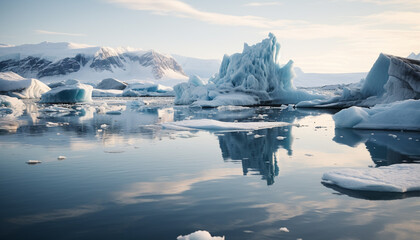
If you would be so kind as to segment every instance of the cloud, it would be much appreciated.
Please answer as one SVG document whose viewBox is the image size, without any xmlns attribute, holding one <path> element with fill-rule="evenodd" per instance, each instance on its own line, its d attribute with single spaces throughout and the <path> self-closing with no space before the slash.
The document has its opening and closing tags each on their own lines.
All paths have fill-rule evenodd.
<svg viewBox="0 0 420 240">
<path fill-rule="evenodd" d="M 272 6 L 279 6 L 283 4 L 279 2 L 252 2 L 250 3 L 244 4 L 244 6 L 251 7 L 255 7 Z"/>
<path fill-rule="evenodd" d="M 183 2 L 176 0 L 107 0 L 110 2 L 121 5 L 130 9 L 136 10 L 149 11 L 154 14 L 163 15 L 168 15 L 183 18 L 188 18 L 213 24 L 229 26 L 241 26 L 261 28 L 270 28 L 276 26 L 284 26 L 291 23 L 293 21 L 283 20 L 276 20 L 274 21 L 263 17 L 253 16 L 240 16 L 209 12 L 199 10 Z"/>
<path fill-rule="evenodd" d="M 41 34 L 50 35 L 54 35 L 71 36 L 85 36 L 85 34 L 73 33 L 57 32 L 42 30 L 35 30 L 36 33 Z"/>
</svg>

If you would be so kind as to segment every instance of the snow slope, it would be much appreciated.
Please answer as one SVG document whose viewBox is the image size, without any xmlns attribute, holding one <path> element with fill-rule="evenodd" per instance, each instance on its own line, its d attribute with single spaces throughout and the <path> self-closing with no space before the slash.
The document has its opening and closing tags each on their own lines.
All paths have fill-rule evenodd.
<svg viewBox="0 0 420 240">
<path fill-rule="evenodd" d="M 40 98 L 42 94 L 50 90 L 50 88 L 39 80 L 31 78 L 26 79 L 15 73 L 11 72 L 0 72 L 0 93 L 20 98 Z"/>
</svg>

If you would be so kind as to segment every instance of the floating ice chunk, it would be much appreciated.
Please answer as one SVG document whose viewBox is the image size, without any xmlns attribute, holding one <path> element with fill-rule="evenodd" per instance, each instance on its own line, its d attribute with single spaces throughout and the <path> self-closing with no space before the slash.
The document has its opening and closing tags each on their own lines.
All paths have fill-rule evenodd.
<svg viewBox="0 0 420 240">
<path fill-rule="evenodd" d="M 30 164 L 38 164 L 42 162 L 39 160 L 29 160 L 25 163 Z"/>
<path fill-rule="evenodd" d="M 196 83 L 195 79 L 191 78 L 188 83 L 183 83 L 175 86 L 175 104 L 193 104 L 206 107 L 215 107 L 225 105 L 256 105 L 262 103 L 296 103 L 300 101 L 322 98 L 322 96 L 311 94 L 305 91 L 296 89 L 293 85 L 292 80 L 294 76 L 293 69 L 293 61 L 290 61 L 282 67 L 278 64 L 278 60 L 280 45 L 274 35 L 270 33 L 268 38 L 257 44 L 252 46 L 244 45 L 243 53 L 238 53 L 231 56 L 225 55 L 222 62 L 218 73 L 214 77 L 210 79 L 208 84 L 204 86 Z M 233 98 L 226 97 L 230 95 L 237 95 Z"/>
<path fill-rule="evenodd" d="M 89 85 L 78 83 L 76 83 L 55 88 L 43 94 L 42 93 L 41 102 L 46 103 L 69 103 L 88 102 L 92 101 L 92 93 L 93 87 Z"/>
<path fill-rule="evenodd" d="M 163 128 L 178 130 L 186 130 L 197 129 L 218 131 L 227 130 L 254 130 L 270 128 L 281 127 L 290 125 L 290 123 L 282 122 L 225 122 L 209 119 L 200 119 L 196 120 L 186 120 L 182 121 L 162 123 Z"/>
<path fill-rule="evenodd" d="M 228 105 L 226 106 L 220 106 L 216 108 L 220 111 L 240 111 L 250 109 L 249 107 L 237 106 Z"/>
<path fill-rule="evenodd" d="M 14 97 L 23 98 L 40 98 L 42 94 L 49 91 L 51 89 L 47 85 L 36 79 L 30 78 L 24 78 L 17 74 L 13 72 L 4 72 L 0 74 L 0 93 L 9 95 Z"/>
<path fill-rule="evenodd" d="M 207 231 L 201 230 L 199 230 L 195 232 L 188 235 L 183 236 L 181 235 L 177 237 L 177 240 L 225 240 L 225 239 L 224 235 L 223 237 L 214 236 L 212 237 L 210 233 Z"/>
<path fill-rule="evenodd" d="M 337 128 L 347 128 L 370 129 L 408 130 L 420 130 L 420 100 L 407 100 L 386 104 L 380 104 L 368 109 L 369 108 L 353 107 L 342 110 L 334 115 L 333 118 Z"/>
<path fill-rule="evenodd" d="M 65 160 L 66 158 L 66 156 L 58 156 L 57 159 L 60 160 Z"/>
<path fill-rule="evenodd" d="M 0 131 L 15 132 L 16 132 L 19 127 L 19 122 L 15 120 L 11 119 L 4 118 L 6 119 L 0 118 Z"/>
<path fill-rule="evenodd" d="M 109 126 L 107 124 L 103 124 L 101 125 L 100 126 L 101 129 L 105 129 Z"/>
<path fill-rule="evenodd" d="M 375 168 L 359 169 L 341 169 L 328 172 L 323 174 L 322 180 L 327 183 L 334 184 L 347 189 L 369 191 L 395 192 L 420 191 L 420 164 L 395 164 L 393 165 Z"/>
<path fill-rule="evenodd" d="M 120 90 L 124 90 L 127 86 L 128 84 L 124 82 L 118 80 L 114 78 L 105 78 L 107 79 L 103 79 L 96 87 L 98 89 L 105 89 L 103 90 L 109 89 Z"/>
<path fill-rule="evenodd" d="M 289 232 L 288 228 L 284 227 L 282 227 L 278 230 L 282 232 L 287 232 L 288 233 Z"/>
<path fill-rule="evenodd" d="M 256 134 L 255 133 L 254 138 L 261 138 L 266 136 L 264 135 L 262 135 Z"/>
<path fill-rule="evenodd" d="M 8 115 L 15 117 L 21 116 L 26 107 L 24 103 L 20 100 L 14 97 L 10 97 L 5 95 L 0 95 L 0 117 Z"/>
<path fill-rule="evenodd" d="M 281 140 L 279 141 L 286 139 L 286 137 L 280 136 L 275 137 L 278 139 L 276 140 Z"/>
</svg>

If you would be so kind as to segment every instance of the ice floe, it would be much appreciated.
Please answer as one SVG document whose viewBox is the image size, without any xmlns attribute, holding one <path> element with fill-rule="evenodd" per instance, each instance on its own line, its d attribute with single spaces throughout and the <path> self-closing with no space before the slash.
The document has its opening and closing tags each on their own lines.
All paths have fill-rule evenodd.
<svg viewBox="0 0 420 240">
<path fill-rule="evenodd" d="M 237 130 L 244 131 L 264 129 L 270 128 L 281 127 L 291 125 L 290 123 L 282 122 L 225 122 L 209 119 L 198 119 L 194 120 L 186 120 L 174 122 L 169 122 L 161 124 L 164 128 L 178 130 L 188 130 L 197 129 L 215 131 L 226 131 L 230 130 L 234 131 Z"/>
<path fill-rule="evenodd" d="M 346 128 L 369 129 L 407 130 L 420 130 L 420 100 L 415 100 L 411 99 L 411 100 L 400 101 L 387 104 L 379 104 L 371 108 L 364 108 L 355 106 L 342 110 L 333 116 L 337 128 Z"/>
<path fill-rule="evenodd" d="M 278 62 L 280 46 L 275 36 L 270 33 L 268 38 L 255 45 L 251 46 L 244 44 L 244 48 L 242 53 L 237 53 L 231 56 L 225 55 L 219 70 L 219 73 L 209 80 L 208 85 L 203 85 L 194 78 L 190 78 L 189 82 L 179 84 L 174 87 L 176 104 L 191 104 L 206 107 L 215 107 L 225 105 L 255 105 L 263 103 L 273 103 L 277 104 L 286 103 L 296 103 L 301 101 L 322 98 L 322 96 L 311 94 L 305 91 L 296 89 L 293 85 L 292 80 L 294 76 L 293 69 L 293 60 L 281 67 Z"/>
<path fill-rule="evenodd" d="M 211 236 L 211 234 L 207 231 L 203 230 L 199 230 L 195 232 L 184 236 L 181 235 L 177 237 L 177 240 L 223 240 L 225 239 L 224 235 L 223 237 L 215 236 Z"/>
<path fill-rule="evenodd" d="M 327 183 L 334 184 L 347 189 L 369 191 L 392 192 L 420 191 L 420 164 L 396 164 L 392 165 L 375 168 L 353 169 L 351 168 L 334 170 L 323 174 L 322 180 Z"/>
<path fill-rule="evenodd" d="M 12 116 L 16 117 L 22 115 L 22 114 L 26 107 L 24 103 L 20 100 L 18 98 L 6 96 L 7 95 L 0 95 L 0 117 L 10 115 L 8 116 Z"/>
</svg>

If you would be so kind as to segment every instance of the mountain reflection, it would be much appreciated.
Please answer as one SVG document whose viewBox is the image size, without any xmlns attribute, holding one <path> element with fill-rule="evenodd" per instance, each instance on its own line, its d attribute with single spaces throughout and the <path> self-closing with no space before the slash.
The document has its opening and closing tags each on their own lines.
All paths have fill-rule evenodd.
<svg viewBox="0 0 420 240">
<path fill-rule="evenodd" d="M 335 129 L 335 136 L 333 140 L 338 143 L 354 147 L 361 143 L 364 143 L 371 156 L 372 160 L 377 167 L 390 165 L 400 163 L 420 163 L 420 134 L 417 132 L 399 132 L 381 131 L 365 130 L 343 129 Z"/>
</svg>

